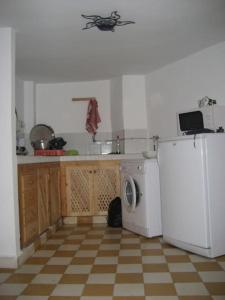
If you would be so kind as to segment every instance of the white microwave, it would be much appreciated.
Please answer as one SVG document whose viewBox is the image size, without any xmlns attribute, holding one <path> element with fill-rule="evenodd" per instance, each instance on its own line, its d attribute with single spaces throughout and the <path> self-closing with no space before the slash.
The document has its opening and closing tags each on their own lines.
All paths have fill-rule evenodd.
<svg viewBox="0 0 225 300">
<path fill-rule="evenodd" d="M 177 131 L 178 135 L 184 135 L 189 133 L 190 132 L 200 132 L 205 130 L 203 129 L 208 129 L 214 131 L 216 131 L 219 127 L 223 127 L 225 130 L 225 106 L 213 105 L 211 106 L 204 106 L 200 108 L 196 108 L 191 110 L 178 112 L 177 115 Z"/>
</svg>

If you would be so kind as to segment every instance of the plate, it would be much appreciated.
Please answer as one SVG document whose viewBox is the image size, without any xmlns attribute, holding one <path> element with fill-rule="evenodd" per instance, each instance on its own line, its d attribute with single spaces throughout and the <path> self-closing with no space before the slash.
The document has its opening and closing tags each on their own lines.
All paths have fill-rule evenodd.
<svg viewBox="0 0 225 300">
<path fill-rule="evenodd" d="M 47 142 L 48 142 L 55 137 L 55 135 L 54 131 L 50 126 L 43 124 L 37 124 L 31 129 L 30 136 L 30 140 L 31 144 L 35 143 L 37 141 L 43 140 Z"/>
</svg>

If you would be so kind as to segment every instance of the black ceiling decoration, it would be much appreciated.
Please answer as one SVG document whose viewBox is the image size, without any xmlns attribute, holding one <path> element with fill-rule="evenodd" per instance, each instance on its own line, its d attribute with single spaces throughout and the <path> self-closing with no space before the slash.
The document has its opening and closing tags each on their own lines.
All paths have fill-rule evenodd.
<svg viewBox="0 0 225 300">
<path fill-rule="evenodd" d="M 118 11 L 113 11 L 109 17 L 103 17 L 96 15 L 89 15 L 91 16 L 84 15 L 82 14 L 81 16 L 86 19 L 91 20 L 90 22 L 86 23 L 86 27 L 82 28 L 83 30 L 92 28 L 93 27 L 97 27 L 99 30 L 104 31 L 109 31 L 114 32 L 115 30 L 114 26 L 121 26 L 131 24 L 135 24 L 135 22 L 131 21 L 120 21 L 121 16 L 116 12 Z"/>
</svg>

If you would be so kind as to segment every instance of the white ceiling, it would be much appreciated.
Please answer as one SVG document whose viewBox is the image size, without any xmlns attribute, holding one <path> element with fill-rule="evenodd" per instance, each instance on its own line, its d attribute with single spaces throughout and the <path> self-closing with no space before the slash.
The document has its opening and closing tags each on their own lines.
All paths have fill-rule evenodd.
<svg viewBox="0 0 225 300">
<path fill-rule="evenodd" d="M 32 80 L 38 82 L 57 82 L 105 79 L 124 74 L 145 74 L 207 47 L 225 40 L 225 0 L 0 0 L 0 27 L 10 26 L 16 30 L 16 69 L 17 75 L 26 80 Z M 101 32 L 95 27 L 88 30 L 82 30 L 88 20 L 82 19 L 81 14 L 95 14 L 107 17 L 116 9 L 121 16 L 121 20 L 131 20 L 137 23 L 115 28 L 115 32 Z"/>
</svg>

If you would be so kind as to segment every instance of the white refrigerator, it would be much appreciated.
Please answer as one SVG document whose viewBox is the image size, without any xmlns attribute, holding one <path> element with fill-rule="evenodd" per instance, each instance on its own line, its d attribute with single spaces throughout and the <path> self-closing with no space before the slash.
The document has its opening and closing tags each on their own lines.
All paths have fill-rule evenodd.
<svg viewBox="0 0 225 300">
<path fill-rule="evenodd" d="M 158 157 L 159 161 L 160 181 L 160 185 L 162 212 L 162 225 L 163 239 L 172 244 L 183 249 L 208 257 L 216 257 L 225 254 L 225 133 L 211 133 L 207 134 L 193 135 L 166 139 L 159 142 Z"/>
</svg>

